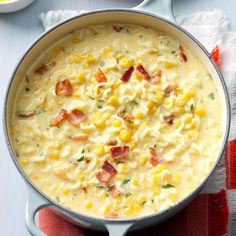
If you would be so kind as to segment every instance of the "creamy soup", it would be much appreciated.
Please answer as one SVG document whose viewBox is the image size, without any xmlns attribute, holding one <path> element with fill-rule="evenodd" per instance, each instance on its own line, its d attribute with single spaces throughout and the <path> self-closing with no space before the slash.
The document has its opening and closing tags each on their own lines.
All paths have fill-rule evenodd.
<svg viewBox="0 0 236 236">
<path fill-rule="evenodd" d="M 221 103 L 212 77 L 196 56 L 179 40 L 165 33 L 142 26 L 132 25 L 107 24 L 92 26 L 73 32 L 44 53 L 22 79 L 15 100 L 14 112 L 11 118 L 11 137 L 16 156 L 24 172 L 39 189 L 61 205 L 78 212 L 97 217 L 139 217 L 166 209 L 187 196 L 204 179 L 215 162 L 221 141 L 222 131 Z"/>
</svg>

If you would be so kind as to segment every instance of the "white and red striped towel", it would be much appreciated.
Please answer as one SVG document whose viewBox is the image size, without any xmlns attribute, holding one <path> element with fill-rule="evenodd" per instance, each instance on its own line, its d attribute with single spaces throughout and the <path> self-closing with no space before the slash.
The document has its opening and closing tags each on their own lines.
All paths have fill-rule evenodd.
<svg viewBox="0 0 236 236">
<path fill-rule="evenodd" d="M 232 110 L 232 122 L 230 136 L 230 140 L 227 145 L 225 155 L 214 174 L 210 179 L 201 193 L 183 210 L 175 216 L 161 224 L 142 231 L 128 233 L 128 235 L 138 235 L 179 236 L 213 236 L 236 235 L 236 116 L 236 45 L 236 33 L 230 32 L 227 19 L 220 11 L 216 10 L 211 12 L 199 12 L 189 16 L 180 16 L 176 18 L 178 23 L 194 35 L 210 52 L 216 45 L 220 45 L 221 57 L 221 70 L 224 76 L 230 95 Z M 39 226 L 47 235 L 52 236 L 60 235 L 67 236 L 94 235 L 104 235 L 104 233 L 97 233 L 82 229 L 65 221 L 48 209 L 42 209 L 39 213 Z M 39 15 L 46 30 L 60 21 L 80 13 L 73 11 L 62 11 L 52 11 Z"/>
</svg>

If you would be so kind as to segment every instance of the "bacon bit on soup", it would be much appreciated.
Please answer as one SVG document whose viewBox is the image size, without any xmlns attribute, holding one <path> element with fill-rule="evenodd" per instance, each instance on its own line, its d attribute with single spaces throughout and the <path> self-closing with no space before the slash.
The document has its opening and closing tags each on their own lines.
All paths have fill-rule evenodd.
<svg viewBox="0 0 236 236">
<path fill-rule="evenodd" d="M 114 159 L 120 159 L 124 158 L 128 155 L 129 151 L 129 146 L 116 146 L 118 147 L 114 147 L 110 148 L 110 150 L 111 154 Z"/>
<path fill-rule="evenodd" d="M 90 157 L 85 157 L 84 160 L 87 164 L 90 163 L 91 159 Z"/>
<path fill-rule="evenodd" d="M 96 176 L 99 181 L 104 183 L 108 183 L 111 178 L 115 175 L 117 174 L 117 170 L 106 160 L 105 160 L 102 167 L 102 170 L 96 173 Z"/>
<path fill-rule="evenodd" d="M 128 68 L 121 77 L 120 80 L 122 80 L 124 82 L 128 82 L 134 70 L 134 67 L 132 66 Z"/>
<path fill-rule="evenodd" d="M 67 117 L 67 111 L 65 109 L 61 109 L 59 113 L 56 117 L 57 118 L 54 118 L 51 122 L 50 126 L 54 126 L 53 127 L 60 125 Z"/>
<path fill-rule="evenodd" d="M 175 117 L 173 116 L 175 115 L 172 115 L 168 116 L 164 118 L 167 124 L 172 125 Z"/>
<path fill-rule="evenodd" d="M 87 119 L 87 116 L 81 111 L 77 109 L 72 110 L 70 113 L 67 113 L 67 121 L 72 124 L 72 125 L 77 126 L 83 121 Z"/>
<path fill-rule="evenodd" d="M 126 113 L 123 117 L 123 118 L 125 121 L 129 120 L 133 120 L 134 118 L 130 113 Z"/>
<path fill-rule="evenodd" d="M 215 61 L 218 66 L 222 65 L 221 64 L 220 57 L 220 52 L 219 47 L 220 46 L 216 45 L 211 52 L 211 56 Z"/>
<path fill-rule="evenodd" d="M 180 59 L 184 61 L 185 62 L 187 62 L 187 57 L 184 51 L 184 47 L 181 45 L 179 45 L 179 53 Z"/>
<path fill-rule="evenodd" d="M 107 79 L 105 75 L 101 69 L 99 68 L 98 67 L 94 75 L 96 80 L 97 80 L 98 83 L 107 82 Z"/>
<path fill-rule="evenodd" d="M 116 185 L 112 185 L 108 187 L 108 191 L 110 192 L 111 196 L 115 198 L 116 197 L 120 196 L 121 192 L 120 194 L 120 191 L 117 190 Z"/>
<path fill-rule="evenodd" d="M 142 73 L 142 77 L 143 76 L 145 80 L 150 80 L 151 78 L 151 77 L 145 69 L 140 63 L 136 68 L 136 72 L 137 70 L 141 75 Z"/>
<path fill-rule="evenodd" d="M 166 87 L 165 91 L 164 89 L 165 97 L 169 97 L 172 92 L 177 88 L 177 85 L 168 85 L 170 86 Z"/>
<path fill-rule="evenodd" d="M 107 141 L 107 145 L 112 146 L 118 145 L 116 144 L 118 143 L 117 140 L 111 139 Z"/>
<path fill-rule="evenodd" d="M 74 141 L 84 141 L 88 140 L 89 136 L 86 134 L 82 135 L 70 135 L 69 138 Z"/>
<path fill-rule="evenodd" d="M 48 70 L 55 66 L 56 66 L 56 62 L 57 61 L 53 60 L 47 65 L 43 64 L 35 69 L 34 72 L 35 73 L 41 75 L 45 74 Z"/>
<path fill-rule="evenodd" d="M 36 114 L 33 112 L 29 112 L 23 113 L 25 112 L 21 112 L 17 114 L 19 115 L 18 116 L 22 118 L 30 118 L 34 116 Z"/>
<path fill-rule="evenodd" d="M 152 84 L 160 84 L 161 80 L 162 72 L 161 70 L 158 70 L 154 75 L 151 81 Z"/>
<path fill-rule="evenodd" d="M 81 188 L 86 194 L 87 192 L 87 187 L 83 186 L 81 186 Z"/>
<path fill-rule="evenodd" d="M 124 28 L 122 27 L 121 27 L 113 25 L 113 30 L 117 32 L 119 32 Z"/>
<path fill-rule="evenodd" d="M 149 148 L 150 162 L 153 166 L 159 165 L 158 164 L 161 162 L 158 160 L 158 156 L 155 149 L 151 147 Z"/>
<path fill-rule="evenodd" d="M 57 96 L 71 96 L 73 92 L 73 88 L 71 83 L 69 79 L 65 79 L 67 80 L 59 81 L 56 83 L 55 92 Z"/>
</svg>

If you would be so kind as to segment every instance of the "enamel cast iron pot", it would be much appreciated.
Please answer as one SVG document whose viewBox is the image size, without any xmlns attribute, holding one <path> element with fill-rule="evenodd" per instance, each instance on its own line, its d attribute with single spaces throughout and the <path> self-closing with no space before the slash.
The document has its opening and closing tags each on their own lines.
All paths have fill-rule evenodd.
<svg viewBox="0 0 236 236">
<path fill-rule="evenodd" d="M 191 201 L 202 188 L 216 167 L 223 153 L 229 132 L 230 120 L 230 110 L 228 94 L 223 78 L 215 63 L 206 50 L 194 37 L 174 23 L 172 12 L 171 0 L 144 0 L 140 5 L 132 9 L 111 9 L 101 10 L 85 13 L 75 17 L 57 25 L 39 37 L 29 48 L 25 53 L 14 70 L 7 92 L 4 109 L 4 124 L 6 141 L 12 158 L 16 166 L 20 172 L 26 183 L 28 191 L 28 201 L 26 211 L 26 222 L 28 230 L 32 235 L 39 236 L 46 235 L 38 229 L 35 219 L 35 216 L 38 210 L 44 207 L 51 207 L 56 213 L 61 215 L 67 220 L 86 228 L 90 228 L 100 230 L 108 230 L 110 235 L 115 236 L 125 235 L 128 230 L 134 230 L 143 228 L 160 222 L 170 217 L 179 211 Z M 126 23 L 142 25 L 163 31 L 179 39 L 195 53 L 208 70 L 214 79 L 215 84 L 221 99 L 223 127 L 222 125 L 223 135 L 220 148 L 214 165 L 204 180 L 186 197 L 171 207 L 158 213 L 153 213 L 147 216 L 131 219 L 109 219 L 92 217 L 75 212 L 64 207 L 48 197 L 35 186 L 24 173 L 16 159 L 9 136 L 9 118 L 13 111 L 13 105 L 17 89 L 21 79 L 23 78 L 27 70 L 40 54 L 56 41 L 73 31 L 89 25 L 107 23 L 107 22 L 122 23 Z"/>
</svg>

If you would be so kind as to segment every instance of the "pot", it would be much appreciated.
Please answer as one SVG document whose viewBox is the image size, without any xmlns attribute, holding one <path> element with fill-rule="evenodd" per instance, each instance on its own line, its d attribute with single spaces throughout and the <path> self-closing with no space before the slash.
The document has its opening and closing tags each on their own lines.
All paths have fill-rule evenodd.
<svg viewBox="0 0 236 236">
<path fill-rule="evenodd" d="M 175 23 L 173 18 L 171 0 L 146 0 L 138 6 L 132 9 L 113 9 L 99 10 L 81 14 L 55 26 L 40 36 L 28 49 L 20 60 L 13 73 L 7 91 L 4 109 L 4 120 L 5 136 L 11 157 L 26 183 L 28 191 L 28 201 L 26 209 L 26 222 L 28 230 L 32 235 L 43 236 L 44 234 L 38 228 L 35 220 L 35 216 L 38 210 L 44 207 L 49 207 L 69 221 L 86 228 L 101 230 L 108 230 L 111 236 L 117 235 L 118 236 L 124 235 L 129 230 L 137 230 L 161 222 L 175 214 L 188 204 L 197 194 L 202 188 L 215 169 L 221 158 L 223 153 L 228 136 L 230 124 L 230 109 L 228 93 L 222 76 L 216 64 L 204 47 L 191 35 Z M 16 159 L 9 136 L 9 117 L 13 110 L 13 104 L 18 86 L 21 79 L 34 60 L 47 48 L 56 41 L 73 31 L 88 25 L 105 23 L 107 22 L 126 23 L 143 25 L 166 32 L 178 38 L 194 52 L 206 67 L 213 77 L 222 103 L 223 135 L 220 148 L 215 163 L 204 180 L 186 197 L 168 209 L 142 217 L 126 219 L 108 219 L 91 217 L 68 209 L 48 197 L 35 186 L 25 174 L 19 165 Z"/>
</svg>

